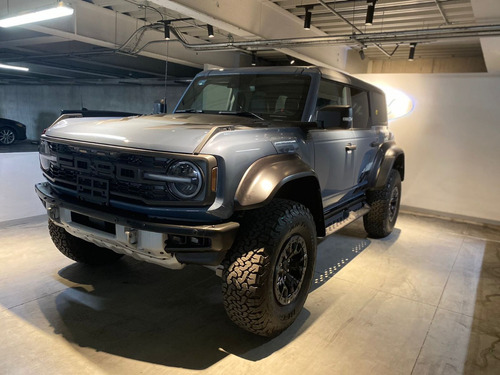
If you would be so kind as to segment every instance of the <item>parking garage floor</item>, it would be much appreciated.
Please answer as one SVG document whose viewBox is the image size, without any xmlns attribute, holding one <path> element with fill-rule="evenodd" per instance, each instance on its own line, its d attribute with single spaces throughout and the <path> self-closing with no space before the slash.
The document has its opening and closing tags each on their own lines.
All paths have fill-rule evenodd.
<svg viewBox="0 0 500 375">
<path fill-rule="evenodd" d="M 91 268 L 74 263 L 56 251 L 48 235 L 45 216 L 0 224 L 0 374 L 7 374 L 306 374 L 500 374 L 500 230 L 495 227 L 485 227 L 402 213 L 392 236 L 382 240 L 368 239 L 359 221 L 320 242 L 318 249 L 318 260 L 312 288 L 304 309 L 292 327 L 274 339 L 256 337 L 233 326 L 225 315 L 220 290 L 220 280 L 211 270 L 190 265 L 182 271 L 175 271 L 125 258 L 114 266 Z"/>
</svg>

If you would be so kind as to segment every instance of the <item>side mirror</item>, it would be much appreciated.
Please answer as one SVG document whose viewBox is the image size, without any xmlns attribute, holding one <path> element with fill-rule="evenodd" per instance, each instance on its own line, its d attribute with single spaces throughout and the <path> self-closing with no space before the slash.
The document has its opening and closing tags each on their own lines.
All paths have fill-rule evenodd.
<svg viewBox="0 0 500 375">
<path fill-rule="evenodd" d="M 350 129 L 352 125 L 352 108 L 348 105 L 328 105 L 319 109 L 317 117 L 317 122 L 321 128 L 327 129 L 332 128 Z"/>
</svg>

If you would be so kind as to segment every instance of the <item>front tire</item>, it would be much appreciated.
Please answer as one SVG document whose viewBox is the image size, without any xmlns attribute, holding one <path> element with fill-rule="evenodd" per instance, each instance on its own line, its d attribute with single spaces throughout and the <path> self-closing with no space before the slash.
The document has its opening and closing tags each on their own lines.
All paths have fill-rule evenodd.
<svg viewBox="0 0 500 375">
<path fill-rule="evenodd" d="M 65 256 L 77 262 L 89 265 L 104 265 L 113 263 L 119 260 L 124 255 L 116 253 L 109 249 L 103 248 L 81 239 L 70 234 L 63 228 L 54 224 L 50 219 L 48 225 L 51 238 L 57 249 Z"/>
<path fill-rule="evenodd" d="M 387 236 L 392 233 L 399 213 L 401 194 L 401 178 L 398 170 L 392 169 L 389 175 L 388 180 L 383 189 L 371 191 L 367 192 L 367 199 L 368 203 L 371 207 L 369 212 L 363 218 L 364 227 L 369 236 L 375 238 L 382 238 Z"/>
<path fill-rule="evenodd" d="M 306 207 L 298 203 L 278 199 L 273 201 L 266 207 L 247 213 L 242 224 L 240 233 L 235 245 L 224 262 L 223 285 L 224 306 L 228 315 L 232 321 L 242 328 L 258 335 L 269 337 L 279 334 L 293 323 L 299 314 L 306 300 L 313 276 L 316 256 L 316 231 L 313 217 Z"/>
</svg>

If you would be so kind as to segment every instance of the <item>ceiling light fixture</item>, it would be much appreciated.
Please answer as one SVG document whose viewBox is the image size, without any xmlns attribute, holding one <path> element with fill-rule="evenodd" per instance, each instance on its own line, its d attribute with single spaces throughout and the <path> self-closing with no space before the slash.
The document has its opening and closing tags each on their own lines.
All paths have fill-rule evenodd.
<svg viewBox="0 0 500 375">
<path fill-rule="evenodd" d="M 377 1 L 378 0 L 367 0 L 368 7 L 367 8 L 367 12 L 366 16 L 365 25 L 372 25 L 373 23 L 374 14 L 375 10 L 375 5 Z"/>
<path fill-rule="evenodd" d="M 170 40 L 170 21 L 162 21 L 164 24 L 164 39 L 166 40 Z"/>
<path fill-rule="evenodd" d="M 361 60 L 364 60 L 365 58 L 364 48 L 361 48 L 359 51 L 359 53 Z"/>
<path fill-rule="evenodd" d="M 251 64 L 252 66 L 256 66 L 257 62 L 256 53 L 254 52 L 252 52 L 252 60 Z"/>
<path fill-rule="evenodd" d="M 29 68 L 25 67 L 22 67 L 10 65 L 0 64 L 0 68 L 3 69 L 8 69 L 22 71 L 29 71 Z"/>
<path fill-rule="evenodd" d="M 410 50 L 409 54 L 408 61 L 414 61 L 415 50 L 416 48 L 417 43 L 410 43 Z"/>
<path fill-rule="evenodd" d="M 287 58 L 290 64 L 290 65 L 294 65 L 296 61 L 294 57 L 287 55 Z"/>
<path fill-rule="evenodd" d="M 47 9 L 31 12 L 16 16 L 2 19 L 0 21 L 0 26 L 5 28 L 27 24 L 37 22 L 58 18 L 71 15 L 74 13 L 74 9 L 70 7 L 65 5 L 63 2 L 59 2 L 57 6 Z"/>
<path fill-rule="evenodd" d="M 311 25 L 312 13 L 309 11 L 315 6 L 305 6 L 305 8 L 304 27 L 305 30 L 310 30 Z"/>
<path fill-rule="evenodd" d="M 208 36 L 209 38 L 213 38 L 214 37 L 214 33 L 213 26 L 209 24 L 207 24 L 207 28 Z"/>
</svg>

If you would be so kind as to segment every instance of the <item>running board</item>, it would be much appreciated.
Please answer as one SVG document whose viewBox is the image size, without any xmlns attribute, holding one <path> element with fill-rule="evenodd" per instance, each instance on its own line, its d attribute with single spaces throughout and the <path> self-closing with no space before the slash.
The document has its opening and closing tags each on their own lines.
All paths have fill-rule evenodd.
<svg viewBox="0 0 500 375">
<path fill-rule="evenodd" d="M 331 225 L 325 229 L 326 234 L 324 235 L 327 236 L 341 229 L 364 215 L 369 212 L 370 208 L 366 203 L 363 207 L 358 210 L 350 212 L 348 217 L 345 219 L 339 222 L 337 222 Z"/>
</svg>

